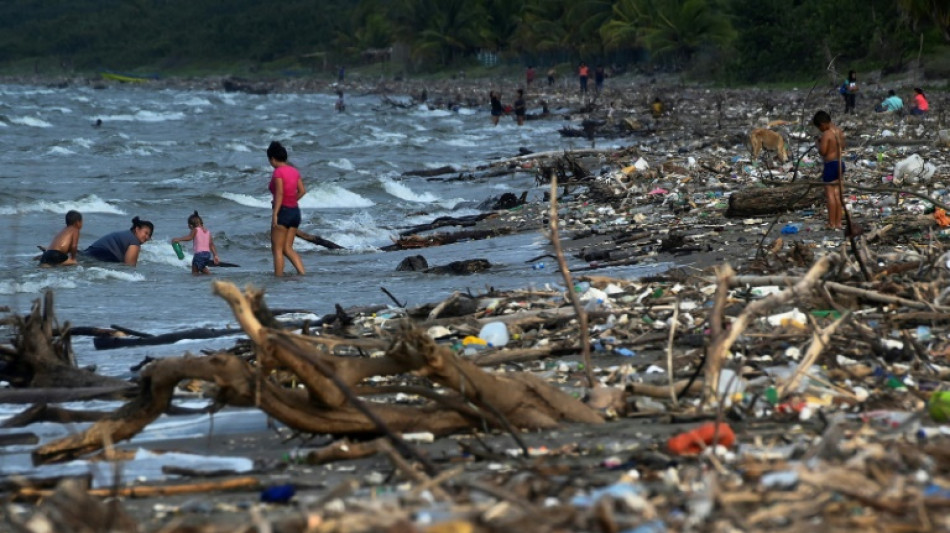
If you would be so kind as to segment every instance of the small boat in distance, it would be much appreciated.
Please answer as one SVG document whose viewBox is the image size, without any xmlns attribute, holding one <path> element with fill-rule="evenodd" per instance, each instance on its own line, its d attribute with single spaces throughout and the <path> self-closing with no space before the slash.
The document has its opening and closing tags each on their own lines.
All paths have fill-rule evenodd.
<svg viewBox="0 0 950 533">
<path fill-rule="evenodd" d="M 143 76 L 119 73 L 110 71 L 102 71 L 98 74 L 104 79 L 121 82 L 122 83 L 143 83 L 151 80 L 158 79 L 158 75 L 147 75 Z"/>
</svg>

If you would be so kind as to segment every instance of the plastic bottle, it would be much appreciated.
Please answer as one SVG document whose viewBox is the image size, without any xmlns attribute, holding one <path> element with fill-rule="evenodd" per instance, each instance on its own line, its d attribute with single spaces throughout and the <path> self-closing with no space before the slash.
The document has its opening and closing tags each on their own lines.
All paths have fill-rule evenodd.
<svg viewBox="0 0 950 533">
<path fill-rule="evenodd" d="M 172 246 L 177 256 L 180 260 L 184 259 L 185 257 L 182 247 L 180 243 L 176 241 L 172 243 Z"/>
<path fill-rule="evenodd" d="M 478 335 L 478 337 L 484 340 L 490 347 L 503 347 L 509 342 L 509 334 L 506 325 L 501 322 L 491 322 L 483 326 Z"/>
</svg>

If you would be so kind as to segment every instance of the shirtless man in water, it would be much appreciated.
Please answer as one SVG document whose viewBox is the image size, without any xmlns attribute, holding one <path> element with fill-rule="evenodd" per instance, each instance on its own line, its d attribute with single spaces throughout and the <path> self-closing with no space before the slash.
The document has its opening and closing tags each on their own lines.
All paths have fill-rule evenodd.
<svg viewBox="0 0 950 533">
<path fill-rule="evenodd" d="M 842 159 L 842 154 L 845 144 L 844 134 L 831 120 L 830 115 L 822 110 L 814 114 L 813 123 L 821 132 L 820 136 L 817 142 L 819 152 L 824 162 L 822 177 L 824 183 L 827 203 L 828 205 L 829 229 L 842 229 L 842 199 L 841 180 L 845 171 L 845 165 Z"/>
<path fill-rule="evenodd" d="M 78 245 L 80 233 L 83 224 L 81 212 L 70 210 L 65 217 L 66 227 L 59 232 L 52 240 L 51 244 L 44 251 L 40 259 L 40 266 L 44 267 L 55 266 L 68 266 L 77 264 Z"/>
</svg>

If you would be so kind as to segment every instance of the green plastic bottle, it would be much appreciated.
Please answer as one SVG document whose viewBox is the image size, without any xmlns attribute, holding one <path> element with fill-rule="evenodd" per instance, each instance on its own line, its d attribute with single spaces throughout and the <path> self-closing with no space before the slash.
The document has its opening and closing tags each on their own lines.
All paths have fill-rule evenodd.
<svg viewBox="0 0 950 533">
<path fill-rule="evenodd" d="M 185 257 L 181 244 L 178 242 L 174 242 L 173 241 L 172 246 L 177 256 L 180 260 L 184 259 Z"/>
</svg>

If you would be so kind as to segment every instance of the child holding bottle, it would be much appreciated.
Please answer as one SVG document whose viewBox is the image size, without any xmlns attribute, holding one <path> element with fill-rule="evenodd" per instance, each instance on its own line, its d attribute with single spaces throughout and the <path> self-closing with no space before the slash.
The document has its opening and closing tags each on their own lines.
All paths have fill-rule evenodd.
<svg viewBox="0 0 950 533">
<path fill-rule="evenodd" d="M 196 210 L 188 218 L 188 225 L 190 232 L 187 236 L 172 238 L 173 244 L 185 241 L 193 241 L 193 248 L 194 254 L 192 262 L 192 274 L 211 274 L 208 265 L 212 263 L 217 265 L 220 262 L 216 250 L 211 233 L 204 227 L 203 221 Z"/>
</svg>

